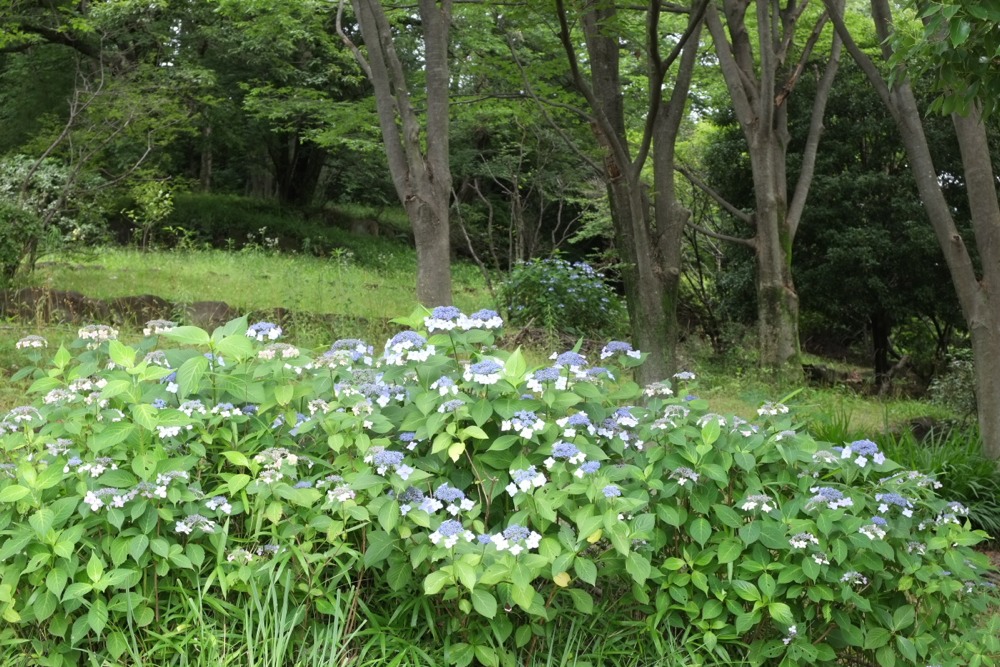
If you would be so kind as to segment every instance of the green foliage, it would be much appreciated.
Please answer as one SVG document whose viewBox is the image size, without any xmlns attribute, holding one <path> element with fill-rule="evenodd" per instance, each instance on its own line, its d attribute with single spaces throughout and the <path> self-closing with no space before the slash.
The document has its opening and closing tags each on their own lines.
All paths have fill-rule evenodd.
<svg viewBox="0 0 1000 667">
<path fill-rule="evenodd" d="M 135 184 L 130 190 L 130 195 L 134 202 L 134 207 L 123 212 L 137 227 L 140 245 L 143 250 L 149 249 L 154 229 L 160 226 L 170 215 L 173 209 L 173 193 L 169 186 L 155 181 L 146 181 Z"/>
<path fill-rule="evenodd" d="M 31 251 L 32 243 L 39 243 L 44 235 L 44 226 L 36 213 L 7 200 L 0 199 L 0 279 L 5 284 L 14 278 L 23 261 Z"/>
<path fill-rule="evenodd" d="M 557 258 L 533 260 L 517 264 L 499 287 L 498 298 L 508 313 L 512 323 L 524 326 L 532 325 L 550 330 L 594 337 L 611 337 L 619 335 L 628 328 L 627 316 L 623 302 L 607 283 L 604 276 L 584 262 L 570 262 Z"/>
<path fill-rule="evenodd" d="M 975 386 L 975 368 L 971 349 L 956 349 L 950 354 L 946 369 L 933 380 L 929 388 L 929 393 L 932 401 L 947 408 L 963 418 L 975 416 L 977 409 Z"/>
<path fill-rule="evenodd" d="M 362 341 L 344 340 L 317 354 L 281 342 L 275 325 L 235 320 L 211 333 L 195 327 L 150 322 L 150 335 L 133 347 L 120 343 L 111 327 L 91 326 L 43 367 L 26 367 L 36 401 L 6 413 L 0 438 L 0 609 L 5 643 L 44 655 L 47 666 L 78 664 L 87 654 L 118 661 L 168 635 L 194 590 L 206 615 L 248 615 L 241 627 L 264 664 L 278 664 L 306 633 L 304 618 L 344 619 L 342 591 L 355 587 L 365 609 L 388 610 L 380 637 L 423 623 L 448 664 L 514 665 L 552 649 L 547 628 L 561 620 L 641 619 L 653 645 L 702 661 L 834 665 L 846 657 L 870 663 L 991 664 L 999 648 L 992 623 L 980 624 L 992 596 L 981 580 L 989 564 L 970 548 L 983 537 L 961 525 L 964 509 L 937 496 L 928 477 L 904 471 L 865 440 L 834 452 L 791 428 L 792 418 L 781 404 L 762 405 L 753 423 L 710 413 L 706 400 L 676 400 L 662 383 L 643 390 L 628 379 L 639 360 L 624 343 L 605 346 L 600 370 L 572 351 L 557 355 L 553 366 L 532 371 L 519 350 L 508 352 L 493 347 L 497 315 L 485 310 L 468 317 L 449 307 L 399 321 L 413 328 L 390 339 L 380 357 Z M 23 346 L 39 361 L 41 347 Z"/>
<path fill-rule="evenodd" d="M 28 210 L 44 225 L 46 233 L 38 237 L 55 243 L 43 250 L 84 245 L 102 237 L 105 231 L 104 213 L 98 193 L 102 180 L 99 176 L 83 173 L 52 158 L 46 158 L 36 165 L 36 160 L 19 154 L 0 159 L 0 200 Z"/>
<path fill-rule="evenodd" d="M 941 495 L 958 501 L 968 508 L 970 520 L 974 526 L 987 532 L 995 538 L 1000 538 L 1000 472 L 995 461 L 983 456 L 981 437 L 975 424 L 958 426 L 946 426 L 933 430 L 923 440 L 917 440 L 909 430 L 898 436 L 887 436 L 883 440 L 886 453 L 901 464 L 935 476 L 941 485 Z"/>
<path fill-rule="evenodd" d="M 921 73 L 930 75 L 937 96 L 930 106 L 931 110 L 946 115 L 956 112 L 962 114 L 968 113 L 973 104 L 979 104 L 985 117 L 995 113 L 1000 95 L 1000 79 L 996 75 L 995 60 L 1000 54 L 1000 9 L 995 4 L 966 0 L 933 0 L 928 2 L 907 2 L 907 6 L 918 15 L 916 20 L 899 22 L 893 37 L 894 50 L 890 63 L 898 67 L 904 67 L 911 77 Z"/>
</svg>

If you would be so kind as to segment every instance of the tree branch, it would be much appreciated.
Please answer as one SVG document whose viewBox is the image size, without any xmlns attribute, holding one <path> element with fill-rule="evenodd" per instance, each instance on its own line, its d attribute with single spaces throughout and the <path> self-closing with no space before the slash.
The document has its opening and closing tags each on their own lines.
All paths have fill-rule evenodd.
<svg viewBox="0 0 1000 667">
<path fill-rule="evenodd" d="M 756 244 L 755 239 L 748 239 L 740 237 L 736 237 L 716 232 L 691 222 L 689 218 L 685 223 L 687 227 L 713 238 L 724 241 L 743 245 L 752 248 L 756 248 Z"/>
<path fill-rule="evenodd" d="M 695 174 L 685 167 L 681 166 L 676 166 L 675 170 L 682 174 L 690 183 L 707 194 L 728 212 L 749 225 L 753 225 L 754 223 L 752 216 L 737 208 L 699 178 Z"/>
</svg>

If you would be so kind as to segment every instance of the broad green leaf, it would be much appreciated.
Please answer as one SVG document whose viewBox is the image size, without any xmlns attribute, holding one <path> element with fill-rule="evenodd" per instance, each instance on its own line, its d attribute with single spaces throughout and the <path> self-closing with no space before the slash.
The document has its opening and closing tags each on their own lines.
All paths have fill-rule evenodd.
<svg viewBox="0 0 1000 667">
<path fill-rule="evenodd" d="M 364 556 L 364 565 L 369 568 L 378 565 L 387 559 L 394 549 L 394 539 L 391 535 L 384 531 L 370 531 L 367 536 L 367 547 Z"/>
<path fill-rule="evenodd" d="M 688 531 L 691 537 L 703 547 L 711 537 L 712 531 L 710 523 L 702 517 L 696 517 L 689 525 Z"/>
<path fill-rule="evenodd" d="M 112 361 L 119 366 L 125 369 L 130 369 L 134 366 L 136 353 L 135 350 L 125 345 L 117 340 L 109 340 L 109 355 Z"/>
<path fill-rule="evenodd" d="M 578 611 L 584 614 L 593 614 L 593 599 L 590 594 L 583 590 L 578 588 L 567 588 L 566 591 L 573 600 L 574 608 Z"/>
<path fill-rule="evenodd" d="M 768 605 L 768 612 L 772 619 L 780 624 L 789 626 L 795 624 L 795 620 L 790 607 L 786 603 L 774 602 Z"/>
<path fill-rule="evenodd" d="M 583 581 L 591 585 L 595 585 L 597 578 L 597 566 L 590 560 L 583 557 L 577 557 L 573 563 L 574 570 L 577 576 Z"/>
<path fill-rule="evenodd" d="M 452 578 L 450 574 L 440 570 L 436 570 L 427 575 L 423 585 L 425 594 L 430 595 L 434 595 L 441 591 L 446 584 L 450 583 Z"/>
<path fill-rule="evenodd" d="M 16 502 L 21 500 L 30 494 L 30 490 L 24 486 L 16 485 L 10 485 L 0 490 L 0 502 L 4 502 L 9 503 Z"/>
<path fill-rule="evenodd" d="M 188 359 L 180 365 L 177 371 L 178 397 L 182 398 L 199 390 L 201 381 L 207 371 L 209 364 L 209 360 L 201 355 L 197 355 Z"/>
<path fill-rule="evenodd" d="M 651 571 L 651 566 L 649 560 L 644 556 L 635 552 L 630 552 L 626 559 L 626 570 L 631 576 L 634 581 L 641 586 L 649 578 Z"/>
<path fill-rule="evenodd" d="M 742 580 L 733 580 L 730 584 L 732 588 L 740 598 L 747 601 L 757 602 L 761 600 L 761 596 L 756 586 L 750 582 Z"/>
<path fill-rule="evenodd" d="M 734 562 L 743 552 L 743 544 L 740 540 L 728 538 L 720 543 L 718 549 L 718 563 L 723 564 Z"/>
<path fill-rule="evenodd" d="M 497 601 L 493 594 L 488 591 L 479 588 L 472 591 L 471 596 L 474 609 L 481 615 L 491 619 L 495 617 L 497 610 Z"/>
<path fill-rule="evenodd" d="M 131 405 L 131 410 L 134 422 L 146 429 L 151 431 L 155 430 L 158 423 L 157 415 L 159 411 L 155 407 L 147 403 L 136 403 Z"/>
<path fill-rule="evenodd" d="M 294 394 L 294 386 L 290 384 L 277 385 L 274 390 L 275 399 L 278 404 L 282 406 L 288 405 L 292 399 Z"/>
<path fill-rule="evenodd" d="M 108 613 L 105 601 L 101 598 L 97 598 L 92 603 L 89 611 L 87 615 L 87 621 L 92 631 L 95 635 L 100 636 L 107 624 L 108 620 Z"/>
<path fill-rule="evenodd" d="M 889 641 L 891 637 L 891 633 L 887 629 L 879 627 L 871 627 L 866 631 L 863 649 L 867 650 L 871 650 L 880 648 L 886 645 Z"/>
<path fill-rule="evenodd" d="M 205 330 L 192 326 L 179 326 L 163 334 L 162 335 L 182 345 L 199 346 L 208 346 L 211 340 L 210 336 Z"/>
</svg>

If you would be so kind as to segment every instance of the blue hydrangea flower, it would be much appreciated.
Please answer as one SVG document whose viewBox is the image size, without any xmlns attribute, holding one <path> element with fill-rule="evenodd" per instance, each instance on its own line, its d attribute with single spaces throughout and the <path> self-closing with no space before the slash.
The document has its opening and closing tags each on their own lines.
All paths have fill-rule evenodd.
<svg viewBox="0 0 1000 667">
<path fill-rule="evenodd" d="M 806 503 L 806 509 L 810 509 L 817 505 L 825 505 L 830 509 L 834 509 L 853 506 L 853 500 L 849 497 L 845 496 L 841 491 L 828 487 L 812 487 L 809 491 L 815 495 Z"/>
<path fill-rule="evenodd" d="M 521 410 L 517 412 L 508 420 L 502 420 L 501 427 L 501 431 L 514 431 L 522 437 L 527 439 L 532 437 L 535 432 L 539 431 L 545 427 L 545 422 L 538 417 L 534 411 Z"/>
<path fill-rule="evenodd" d="M 428 332 L 441 331 L 448 331 L 454 329 L 458 324 L 458 319 L 463 316 L 460 310 L 453 306 L 441 306 L 433 309 L 430 316 L 424 318 L 424 324 Z"/>
<path fill-rule="evenodd" d="M 254 339 L 260 342 L 267 340 L 273 341 L 278 339 L 282 334 L 282 328 L 272 322 L 260 321 L 249 326 L 246 333 L 247 337 Z"/>
<path fill-rule="evenodd" d="M 459 521 L 452 519 L 447 519 L 430 536 L 430 541 L 435 545 L 442 543 L 447 548 L 453 548 L 457 543 L 459 538 L 463 537 L 470 542 L 475 538 L 474 534 L 464 529 L 463 525 Z"/>
<path fill-rule="evenodd" d="M 615 485 L 607 485 L 602 489 L 602 493 L 604 497 L 609 499 L 619 497 L 622 495 L 621 489 Z"/>
<path fill-rule="evenodd" d="M 594 474 L 600 469 L 601 465 L 599 461 L 588 461 L 580 465 L 574 473 L 574 476 L 581 478 L 585 475 Z"/>
<path fill-rule="evenodd" d="M 410 361 L 425 361 L 436 352 L 433 345 L 429 345 L 424 337 L 413 331 L 402 331 L 387 342 L 384 354 L 386 362 L 392 365 L 402 365 Z"/>
<path fill-rule="evenodd" d="M 601 349 L 600 359 L 606 359 L 619 354 L 624 354 L 629 357 L 637 359 L 641 358 L 641 353 L 633 348 L 629 343 L 621 341 L 611 341 Z"/>
<path fill-rule="evenodd" d="M 851 443 L 842 450 L 842 457 L 846 459 L 856 456 L 854 462 L 861 467 L 865 467 L 870 458 L 875 464 L 880 465 L 886 461 L 885 456 L 879 450 L 877 444 L 869 440 L 859 440 Z"/>
<path fill-rule="evenodd" d="M 529 466 L 529 468 L 512 470 L 511 475 L 512 482 L 505 487 L 507 492 L 511 497 L 515 496 L 518 491 L 527 492 L 531 489 L 543 486 L 547 481 L 544 475 L 536 470 L 535 466 Z"/>
<path fill-rule="evenodd" d="M 913 517 L 913 503 L 907 498 L 896 493 L 878 493 L 875 500 L 880 503 L 878 510 L 881 513 L 887 513 L 892 506 L 901 508 L 901 512 L 905 517 Z"/>
<path fill-rule="evenodd" d="M 481 329 L 498 329 L 502 327 L 503 321 L 495 310 L 483 309 L 468 316 L 460 315 L 458 319 L 458 325 L 462 330 Z"/>
<path fill-rule="evenodd" d="M 485 385 L 491 385 L 496 383 L 500 380 L 504 367 L 498 361 L 491 359 L 487 359 L 470 365 L 465 369 L 463 376 L 466 381 L 479 383 Z"/>
<path fill-rule="evenodd" d="M 578 353 L 572 351 L 568 351 L 552 357 L 555 361 L 555 366 L 561 368 L 569 368 L 572 370 L 582 370 L 587 364 L 586 359 Z"/>
</svg>

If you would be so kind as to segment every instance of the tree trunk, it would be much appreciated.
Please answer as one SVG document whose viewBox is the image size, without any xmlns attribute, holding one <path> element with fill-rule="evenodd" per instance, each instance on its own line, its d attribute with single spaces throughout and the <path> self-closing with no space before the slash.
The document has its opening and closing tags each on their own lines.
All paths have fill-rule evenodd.
<svg viewBox="0 0 1000 667">
<path fill-rule="evenodd" d="M 756 286 L 760 364 L 765 368 L 795 373 L 799 363 L 798 300 L 791 272 L 792 238 L 787 219 L 787 187 L 785 173 L 785 143 L 775 132 L 762 131 L 763 136 L 750 141 L 759 147 L 750 151 L 756 203 Z"/>
<path fill-rule="evenodd" d="M 984 453 L 994 459 L 1000 459 L 1000 293 L 1000 206 L 985 127 L 975 106 L 967 116 L 952 115 L 961 152 L 963 171 L 975 243 L 981 269 L 979 274 L 954 220 L 932 160 L 919 109 L 903 69 L 896 72 L 896 84 L 890 88 L 876 65 L 852 40 L 845 24 L 840 20 L 835 24 L 856 61 L 863 70 L 896 122 L 922 202 L 944 255 L 963 315 L 970 332 L 975 370 L 977 410 Z M 872 14 L 885 60 L 891 56 L 892 15 L 888 0 L 871 0 Z"/>
<path fill-rule="evenodd" d="M 449 159 L 449 68 L 448 55 L 451 0 L 419 0 L 418 7 L 423 40 L 424 86 L 426 111 L 421 122 L 414 108 L 405 71 L 393 43 L 393 31 L 381 3 L 377 0 L 351 0 L 367 49 L 367 58 L 341 28 L 341 16 L 344 0 L 341 0 L 336 18 L 338 34 L 351 50 L 374 88 L 376 106 L 390 173 L 396 192 L 411 222 L 417 251 L 418 271 L 416 294 L 418 301 L 428 307 L 451 305 L 450 244 L 449 212 L 451 192 L 451 177 Z"/>
</svg>

